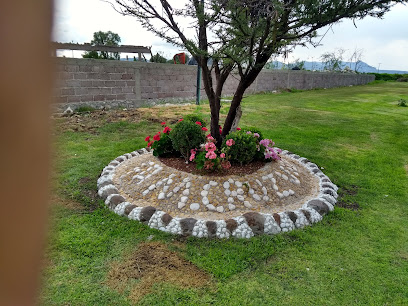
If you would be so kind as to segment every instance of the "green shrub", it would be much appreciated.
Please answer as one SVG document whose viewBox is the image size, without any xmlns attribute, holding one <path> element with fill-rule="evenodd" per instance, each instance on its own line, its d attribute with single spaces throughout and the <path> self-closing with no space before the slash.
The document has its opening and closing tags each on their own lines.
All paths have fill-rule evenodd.
<svg viewBox="0 0 408 306">
<path fill-rule="evenodd" d="M 199 122 L 201 122 L 203 128 L 207 126 L 206 122 L 201 115 L 197 114 L 189 114 L 183 117 L 184 121 L 189 121 L 194 123 Z"/>
<path fill-rule="evenodd" d="M 202 132 L 202 127 L 194 122 L 188 120 L 184 120 L 177 123 L 171 132 L 170 137 L 172 141 L 174 149 L 181 153 L 181 154 L 187 161 L 189 157 L 191 149 L 199 148 L 201 144 L 205 142 L 205 136 L 203 130 Z"/>
<path fill-rule="evenodd" d="M 75 112 L 79 113 L 92 112 L 96 110 L 94 107 L 88 106 L 81 106 L 77 108 L 76 107 Z"/>
<path fill-rule="evenodd" d="M 262 140 L 263 138 L 263 134 L 261 130 L 256 127 L 252 126 L 247 126 L 246 128 L 246 126 L 242 128 L 242 131 L 246 132 L 249 131 L 253 133 L 258 133 L 260 137 L 259 136 L 258 141 Z"/>
<path fill-rule="evenodd" d="M 257 140 L 252 133 L 248 134 L 244 131 L 240 131 L 232 132 L 227 135 L 223 143 L 223 147 L 225 147 L 228 140 L 233 139 L 235 143 L 230 148 L 228 155 L 230 156 L 229 160 L 233 163 L 238 163 L 242 165 L 250 162 L 254 159 L 257 152 Z"/>
<path fill-rule="evenodd" d="M 158 156 L 163 157 L 177 153 L 177 151 L 173 148 L 173 144 L 169 134 L 161 133 L 160 136 L 160 140 L 156 141 L 152 144 L 153 154 L 154 156 Z"/>
<path fill-rule="evenodd" d="M 400 78 L 399 78 L 395 81 L 400 82 L 408 82 L 408 77 L 402 77 Z"/>
<path fill-rule="evenodd" d="M 407 106 L 407 101 L 404 99 L 400 99 L 398 102 L 398 106 L 407 107 L 408 105 Z"/>
</svg>

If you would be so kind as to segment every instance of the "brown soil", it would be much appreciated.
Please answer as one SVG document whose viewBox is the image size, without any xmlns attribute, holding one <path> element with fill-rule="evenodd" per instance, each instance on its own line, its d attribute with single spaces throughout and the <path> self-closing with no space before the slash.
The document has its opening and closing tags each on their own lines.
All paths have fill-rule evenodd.
<svg viewBox="0 0 408 306">
<path fill-rule="evenodd" d="M 351 198 L 349 197 L 353 197 L 357 195 L 358 191 L 358 186 L 354 185 L 343 187 L 339 190 L 339 197 L 336 206 L 356 211 L 360 209 L 360 205 Z"/>
<path fill-rule="evenodd" d="M 185 162 L 184 158 L 174 157 L 159 157 L 160 161 L 167 166 L 174 168 L 181 171 L 198 175 L 213 176 L 243 175 L 250 174 L 256 171 L 265 166 L 265 162 L 259 161 L 252 162 L 248 164 L 244 165 L 235 164 L 229 169 L 223 169 L 210 172 L 203 170 L 197 170 L 195 163 L 191 162 L 187 163 Z"/>
<path fill-rule="evenodd" d="M 159 242 L 147 242 L 139 245 L 137 250 L 128 258 L 123 261 L 113 263 L 108 274 L 106 284 L 115 290 L 122 292 L 125 290 L 130 290 L 129 299 L 134 303 L 136 303 L 147 294 L 151 293 L 153 285 L 160 283 L 167 283 L 184 288 L 199 288 L 211 285 L 211 277 L 203 271 L 190 262 L 181 257 L 175 252 L 171 251 L 163 244 Z"/>
</svg>

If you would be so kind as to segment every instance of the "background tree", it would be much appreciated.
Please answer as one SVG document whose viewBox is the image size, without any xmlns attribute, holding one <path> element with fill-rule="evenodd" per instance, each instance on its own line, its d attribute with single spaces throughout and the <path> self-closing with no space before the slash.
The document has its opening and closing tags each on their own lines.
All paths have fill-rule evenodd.
<svg viewBox="0 0 408 306">
<path fill-rule="evenodd" d="M 327 52 L 321 55 L 320 59 L 321 59 L 323 65 L 323 69 L 326 70 L 333 72 L 337 71 L 341 71 L 342 69 L 343 56 L 345 52 L 345 50 L 341 48 L 339 48 L 332 52 Z"/>
<path fill-rule="evenodd" d="M 119 35 L 110 31 L 106 32 L 98 31 L 93 34 L 93 40 L 91 41 L 91 45 L 96 46 L 119 46 L 121 39 Z M 116 60 L 120 60 L 120 55 L 118 52 L 96 51 L 90 51 L 84 53 L 83 58 L 108 59 Z"/>
<path fill-rule="evenodd" d="M 381 18 L 395 3 L 407 3 L 408 0 L 391 1 L 387 0 L 333 0 L 301 0 L 188 0 L 185 5 L 175 0 L 110 0 L 115 9 L 122 14 L 136 17 L 144 27 L 165 40 L 189 51 L 201 66 L 204 86 L 211 110 L 211 133 L 218 143 L 229 133 L 242 100 L 245 91 L 254 81 L 271 56 L 279 54 L 290 47 L 312 43 L 318 29 L 347 18 L 355 20 L 370 16 Z M 220 101 L 224 84 L 231 73 L 236 74 L 239 81 L 221 134 L 219 128 Z M 188 27 L 193 26 L 197 32 L 195 36 L 186 34 L 180 22 L 185 20 L 189 22 Z M 212 66 L 207 66 L 208 58 L 213 58 Z"/>
<path fill-rule="evenodd" d="M 167 63 L 167 59 L 161 54 L 157 52 L 156 54 L 151 56 L 150 62 L 161 63 Z"/>
<path fill-rule="evenodd" d="M 357 72 L 361 67 L 363 62 L 362 61 L 364 50 L 365 49 L 358 49 L 356 46 L 353 52 L 350 57 L 350 62 L 354 63 L 354 71 Z"/>
</svg>

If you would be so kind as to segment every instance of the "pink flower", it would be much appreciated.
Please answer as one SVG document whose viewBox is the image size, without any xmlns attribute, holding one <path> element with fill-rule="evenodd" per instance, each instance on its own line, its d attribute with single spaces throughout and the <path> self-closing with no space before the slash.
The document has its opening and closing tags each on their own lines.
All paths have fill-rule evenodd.
<svg viewBox="0 0 408 306">
<path fill-rule="evenodd" d="M 180 122 L 184 120 L 183 118 L 182 118 L 177 121 Z"/>
<path fill-rule="evenodd" d="M 252 134 L 255 136 L 253 137 L 259 138 L 261 136 L 257 133 Z"/>
<path fill-rule="evenodd" d="M 251 134 L 251 131 L 247 131 L 246 134 Z"/>
<path fill-rule="evenodd" d="M 226 144 L 227 146 L 231 146 L 235 144 L 235 141 L 232 139 L 228 139 L 226 142 Z"/>
<path fill-rule="evenodd" d="M 217 157 L 216 153 L 213 151 L 208 151 L 205 156 L 207 158 L 212 159 L 216 159 Z"/>
<path fill-rule="evenodd" d="M 213 135 L 209 134 L 207 136 L 207 140 L 210 141 L 214 141 L 215 139 L 211 136 Z"/>
<path fill-rule="evenodd" d="M 165 125 L 166 123 L 165 122 L 161 122 L 161 125 Z"/>
<path fill-rule="evenodd" d="M 205 133 L 206 132 L 209 130 L 205 127 L 202 127 L 202 129 Z"/>
<path fill-rule="evenodd" d="M 221 158 L 225 158 L 225 153 L 221 153 L 220 156 Z"/>
<path fill-rule="evenodd" d="M 198 121 L 194 123 L 196 123 L 196 124 L 201 126 L 202 124 L 202 123 Z"/>
<path fill-rule="evenodd" d="M 205 145 L 205 150 L 208 151 L 215 151 L 216 149 L 216 147 L 214 143 L 212 142 L 207 142 Z"/>
<path fill-rule="evenodd" d="M 190 159 L 188 160 L 193 161 L 195 158 L 195 154 L 191 154 Z"/>
<path fill-rule="evenodd" d="M 224 169 L 228 169 L 231 168 L 231 163 L 229 161 L 225 161 L 221 163 L 221 165 Z"/>
</svg>

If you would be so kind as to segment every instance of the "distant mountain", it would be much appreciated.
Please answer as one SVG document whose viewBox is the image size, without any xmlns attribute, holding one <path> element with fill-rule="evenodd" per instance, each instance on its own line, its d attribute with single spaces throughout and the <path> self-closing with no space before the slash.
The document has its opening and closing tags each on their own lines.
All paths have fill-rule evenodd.
<svg viewBox="0 0 408 306">
<path fill-rule="evenodd" d="M 324 64 L 321 62 L 314 62 L 304 61 L 304 69 L 312 71 L 324 71 Z M 377 73 L 378 69 L 364 62 L 358 63 L 357 71 L 364 73 Z M 279 61 L 272 61 L 267 68 L 272 69 L 281 69 L 287 65 Z M 399 74 L 407 74 L 408 71 L 391 70 L 387 70 L 381 69 L 378 73 Z M 342 68 L 344 69 L 347 67 L 353 71 L 355 70 L 355 62 L 342 62 Z M 291 68 L 295 66 L 294 63 L 290 63 L 289 66 Z"/>
</svg>

